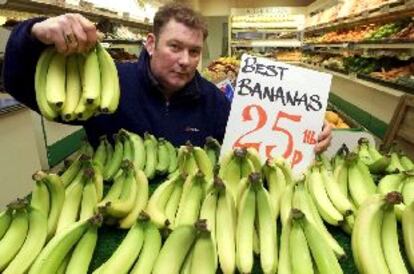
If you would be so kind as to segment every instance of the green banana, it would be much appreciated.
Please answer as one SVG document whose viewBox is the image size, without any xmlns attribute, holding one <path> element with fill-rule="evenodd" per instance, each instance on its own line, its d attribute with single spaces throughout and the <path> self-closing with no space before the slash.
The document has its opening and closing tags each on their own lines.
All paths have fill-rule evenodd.
<svg viewBox="0 0 414 274">
<path fill-rule="evenodd" d="M 128 214 L 128 215 L 123 218 L 119 220 L 119 224 L 120 228 L 126 229 L 132 227 L 139 215 L 142 210 L 146 207 L 148 200 L 149 196 L 149 192 L 148 181 L 143 171 L 134 166 L 135 172 L 134 171 L 137 191 L 134 205 L 132 209 Z"/>
<path fill-rule="evenodd" d="M 88 269 L 93 255 L 98 238 L 97 226 L 92 224 L 86 231 L 75 246 L 69 261 L 68 262 L 65 273 L 68 274 L 84 274 L 88 273 Z"/>
<path fill-rule="evenodd" d="M 63 54 L 57 53 L 53 55 L 53 56 L 49 64 L 49 68 L 47 69 L 46 84 L 46 99 L 50 106 L 56 110 L 60 110 L 63 106 L 66 98 L 66 91 L 65 87 L 66 79 L 66 58 Z"/>
<path fill-rule="evenodd" d="M 295 185 L 294 183 L 290 183 L 292 184 L 287 184 L 281 195 L 280 202 L 280 216 L 282 225 L 283 227 L 286 223 L 290 215 L 290 212 L 292 208 L 292 202 Z"/>
<path fill-rule="evenodd" d="M 340 265 L 333 251 L 329 246 L 326 241 L 318 230 L 312 223 L 308 221 L 305 215 L 299 211 L 296 211 L 293 215 L 294 218 L 299 218 L 299 222 L 305 234 L 307 242 L 313 258 L 316 264 L 319 273 L 328 273 L 332 274 L 337 273 L 343 273 Z"/>
<path fill-rule="evenodd" d="M 29 268 L 40 252 L 44 245 L 46 241 L 47 233 L 47 216 L 40 210 L 32 206 L 29 210 L 29 224 L 27 236 L 21 237 L 23 238 L 25 237 L 24 243 L 17 254 L 2 273 L 7 274 L 21 274 L 26 273 Z"/>
<path fill-rule="evenodd" d="M 368 150 L 371 157 L 374 161 L 378 161 L 377 160 L 382 158 L 383 156 L 377 149 L 375 145 L 376 144 L 370 143 L 368 140 Z"/>
<path fill-rule="evenodd" d="M 329 171 L 332 171 L 333 169 L 332 165 L 331 164 L 331 163 L 328 158 L 324 153 L 321 153 L 316 155 L 316 161 L 321 163 L 324 168 Z"/>
<path fill-rule="evenodd" d="M 171 223 L 175 223 L 176 214 L 178 209 L 179 203 L 182 195 L 183 189 L 183 185 L 186 179 L 186 175 L 182 175 L 176 180 L 175 185 L 170 197 L 167 202 L 165 208 L 165 214 L 167 218 Z"/>
<path fill-rule="evenodd" d="M 81 96 L 82 100 L 88 105 L 94 105 L 98 106 L 100 104 L 96 101 L 100 101 L 101 87 L 101 79 L 99 63 L 97 54 L 97 50 L 94 48 L 87 53 L 84 64 L 83 73 L 82 83 L 83 91 Z"/>
<path fill-rule="evenodd" d="M 390 155 L 391 161 L 390 159 L 390 163 L 386 169 L 387 172 L 390 173 L 405 171 L 405 169 L 402 165 L 401 163 L 397 152 L 392 152 Z"/>
<path fill-rule="evenodd" d="M 270 199 L 275 217 L 276 220 L 279 215 L 280 211 L 280 203 L 283 192 L 286 186 L 286 183 L 284 175 L 281 169 L 275 165 L 270 161 L 266 161 L 265 166 L 264 164 L 263 170 L 264 176 L 266 180 L 269 192 Z"/>
<path fill-rule="evenodd" d="M 138 257 L 143 245 L 144 241 L 144 222 L 139 219 L 131 228 L 121 243 L 117 248 L 110 258 L 100 267 L 99 273 L 103 274 L 108 273 L 108 274 L 117 273 L 128 273 L 128 272 Z"/>
<path fill-rule="evenodd" d="M 29 274 L 45 274 L 56 273 L 61 264 L 72 249 L 79 241 L 91 225 L 96 225 L 93 223 L 98 221 L 99 217 L 91 219 L 77 222 L 73 224 L 59 234 L 52 238 L 43 249 L 36 259 L 34 263 L 30 269 Z"/>
<path fill-rule="evenodd" d="M 351 240 L 353 254 L 356 265 L 359 271 L 368 274 L 390 273 L 385 260 L 383 249 L 381 242 L 381 225 L 384 214 L 382 208 L 386 203 L 383 195 L 373 195 L 366 200 L 361 206 L 356 217 Z"/>
<path fill-rule="evenodd" d="M 122 129 L 119 131 L 119 135 L 123 143 L 123 156 L 122 161 L 133 161 L 134 155 L 134 149 L 130 140 L 125 132 L 126 131 Z"/>
<path fill-rule="evenodd" d="M 235 149 L 232 157 L 229 161 L 227 165 L 222 167 L 220 170 L 219 176 L 224 180 L 227 184 L 228 189 L 233 196 L 234 200 L 236 201 L 238 196 L 239 190 L 239 185 L 241 178 L 242 180 L 241 167 L 241 163 L 243 155 L 245 155 L 246 152 L 240 149 Z"/>
<path fill-rule="evenodd" d="M 168 151 L 169 157 L 168 155 L 169 160 L 168 173 L 170 174 L 176 170 L 177 170 L 178 166 L 177 155 L 177 151 L 175 147 L 168 141 L 166 139 L 166 144 Z"/>
<path fill-rule="evenodd" d="M 268 193 L 261 183 L 260 184 L 255 191 L 256 193 L 256 209 L 257 214 L 256 218 L 258 219 L 259 224 L 258 228 L 260 245 L 260 259 L 262 271 L 265 273 L 271 273 L 275 263 L 277 264 L 277 249 L 277 229 L 275 215 L 270 201 L 270 197 Z"/>
<path fill-rule="evenodd" d="M 148 133 L 144 133 L 144 143 L 146 154 L 146 160 L 144 172 L 148 179 L 152 179 L 155 176 L 156 172 L 156 166 L 158 161 L 157 148 L 157 142 L 154 137 L 154 136 Z"/>
<path fill-rule="evenodd" d="M 194 156 L 194 158 L 199 169 L 205 176 L 206 180 L 209 181 L 214 178 L 213 177 L 213 166 L 206 152 L 203 148 L 194 146 L 192 151 Z"/>
<path fill-rule="evenodd" d="M 65 194 L 65 199 L 59 218 L 56 229 L 56 234 L 58 234 L 73 223 L 77 221 L 81 204 L 82 198 L 82 194 L 86 180 L 85 174 L 82 179 L 72 184 L 66 189 Z"/>
<path fill-rule="evenodd" d="M 411 269 L 414 269 L 414 202 L 410 204 L 406 207 L 406 208 L 402 214 L 402 221 L 401 219 L 402 226 L 402 230 L 404 245 L 407 257 L 411 267 Z"/>
<path fill-rule="evenodd" d="M 391 273 L 400 274 L 407 274 L 409 273 L 406 267 L 400 251 L 400 248 L 398 240 L 397 221 L 393 206 L 393 204 L 387 206 L 384 210 L 384 215 L 382 224 L 381 235 L 381 240 L 385 258 L 387 264 Z M 402 199 L 399 194 L 399 199 L 395 203 L 401 203 Z"/>
<path fill-rule="evenodd" d="M 400 155 L 400 162 L 404 169 L 408 171 L 410 170 L 414 170 L 414 164 L 413 162 L 407 155 L 403 154 L 404 155 Z"/>
<path fill-rule="evenodd" d="M 122 140 L 120 136 L 115 134 L 114 136 L 115 142 L 114 150 L 111 158 L 109 163 L 105 164 L 104 175 L 104 179 L 107 180 L 112 179 L 118 171 L 121 165 L 123 157 L 124 151 Z"/>
<path fill-rule="evenodd" d="M 175 228 L 182 225 L 189 225 L 195 223 L 199 216 L 201 205 L 203 200 L 205 196 L 204 190 L 205 178 L 204 174 L 200 170 L 193 178 L 191 189 L 186 193 L 183 192 L 182 203 L 180 202 L 174 224 Z"/>
<path fill-rule="evenodd" d="M 294 182 L 294 177 L 292 173 L 292 170 L 289 164 L 283 157 L 278 157 L 280 158 L 276 158 L 273 160 L 276 165 L 282 170 L 285 177 L 286 183 L 288 185 Z"/>
<path fill-rule="evenodd" d="M 66 187 L 74 180 L 81 170 L 82 164 L 78 156 L 72 163 L 65 171 L 60 177 L 63 184 Z"/>
<path fill-rule="evenodd" d="M 46 98 L 46 81 L 50 62 L 52 58 L 56 53 L 53 47 L 47 47 L 41 54 L 38 61 L 36 66 L 35 79 L 35 85 L 36 101 L 39 109 L 42 116 L 49 120 L 55 120 L 59 115 L 57 111 L 53 108 L 49 104 Z"/>
<path fill-rule="evenodd" d="M 191 272 L 192 263 L 194 250 L 193 248 L 190 248 L 190 250 L 186 256 L 182 265 L 179 273 L 182 274 L 190 274 Z"/>
<path fill-rule="evenodd" d="M 347 195 L 344 195 L 341 191 L 338 184 L 334 181 L 333 175 L 326 170 L 323 166 L 321 166 L 320 171 L 325 188 L 327 193 L 330 200 L 335 207 L 343 216 L 347 216 L 355 212 L 355 209 L 353 205 L 348 199 Z"/>
<path fill-rule="evenodd" d="M 158 159 L 156 167 L 156 172 L 159 174 L 164 174 L 168 172 L 169 164 L 170 161 L 169 156 L 169 151 L 166 142 L 167 141 L 163 138 L 159 138 L 157 144 L 157 159 Z"/>
<path fill-rule="evenodd" d="M 289 236 L 289 256 L 291 268 L 293 274 L 299 274 L 314 273 L 312 260 L 309 248 L 305 234 L 301 226 L 299 221 L 294 218 L 294 210 L 292 210 L 292 221 L 291 228 Z"/>
<path fill-rule="evenodd" d="M 196 238 L 196 228 L 192 225 L 185 225 L 176 228 L 169 236 L 162 247 L 158 256 L 155 262 L 152 274 L 163 274 L 167 273 L 172 274 L 178 274 L 183 264 L 185 259 L 193 244 Z"/>
<path fill-rule="evenodd" d="M 190 271 L 191 274 L 215 274 L 217 267 L 217 257 L 216 248 L 213 240 L 211 234 L 211 232 L 206 229 L 199 232 L 198 236 L 193 247 L 193 252 Z"/>
<path fill-rule="evenodd" d="M 161 240 L 161 236 L 159 231 L 155 225 L 148 221 L 144 228 L 144 241 L 143 246 L 138 259 L 133 268 L 130 272 L 130 274 L 151 274 L 155 261 L 160 251 L 162 245 Z"/>
<path fill-rule="evenodd" d="M 99 61 L 100 71 L 101 89 L 100 93 L 101 97 L 100 104 L 100 110 L 105 113 L 114 113 L 119 105 L 120 97 L 120 90 L 119 79 L 117 69 L 115 64 L 112 58 L 108 52 L 104 49 L 100 43 L 98 43 L 96 48 L 97 52 L 97 56 Z"/>
<path fill-rule="evenodd" d="M 100 141 L 98 146 L 93 157 L 93 161 L 97 162 L 103 166 L 106 163 L 107 159 L 107 154 L 106 156 L 107 150 L 106 146 L 108 142 L 106 135 L 100 137 Z"/>
<path fill-rule="evenodd" d="M 133 160 L 134 166 L 138 169 L 143 170 L 144 166 L 145 166 L 146 156 L 145 148 L 143 140 L 139 135 L 125 130 L 125 132 L 127 135 L 131 144 L 133 152 Z"/>
<path fill-rule="evenodd" d="M 111 164 L 113 156 L 114 150 L 114 149 L 111 143 L 110 143 L 107 138 L 106 143 L 106 160 L 103 166 L 102 172 L 108 168 Z"/>
<path fill-rule="evenodd" d="M 13 215 L 11 223 L 7 231 L 3 237 L 0 241 L 0 271 L 3 271 L 18 253 L 24 243 L 28 231 L 29 225 L 29 218 L 25 208 L 17 209 Z"/>
<path fill-rule="evenodd" d="M 97 206 L 98 208 L 103 207 L 107 204 L 107 203 L 119 198 L 122 192 L 125 177 L 123 173 L 123 172 L 113 178 L 113 183 L 105 196 L 98 204 Z"/>
<path fill-rule="evenodd" d="M 61 118 L 66 121 L 72 121 L 77 117 L 73 114 L 79 102 L 81 95 L 82 89 L 82 85 L 80 77 L 80 74 L 78 66 L 78 58 L 76 54 L 72 54 L 67 57 L 66 68 L 66 95 L 64 103 L 62 109 L 61 114 Z"/>
<path fill-rule="evenodd" d="M 402 172 L 399 173 L 389 174 L 381 178 L 381 179 L 378 184 L 378 192 L 382 194 L 386 194 L 393 191 L 397 191 L 399 192 L 402 190 L 403 186 L 403 182 L 406 177 L 406 173 Z"/>
<path fill-rule="evenodd" d="M 292 222 L 291 217 L 289 216 L 286 221 L 286 223 L 282 226 L 281 237 L 280 249 L 279 254 L 277 272 L 279 274 L 288 274 L 292 273 L 292 268 L 290 260 L 290 249 L 289 251 L 290 245 L 289 241 L 292 224 Z"/>
<path fill-rule="evenodd" d="M 94 215 L 96 207 L 98 202 L 98 198 L 96 189 L 95 185 L 93 181 L 93 177 L 95 176 L 93 169 L 86 169 L 85 172 L 86 179 L 83 190 L 82 195 L 81 202 L 80 206 L 79 219 L 80 220 L 88 219 Z"/>
<path fill-rule="evenodd" d="M 175 177 L 169 179 L 158 186 L 151 196 L 148 202 L 147 206 L 145 210 L 148 214 L 153 222 L 160 228 L 167 226 L 172 223 L 166 218 L 164 210 L 167 203 L 170 197 L 175 185 L 175 181 L 179 175 L 178 173 Z"/>
<path fill-rule="evenodd" d="M 348 166 L 345 161 L 335 167 L 334 172 L 334 177 L 343 195 L 349 196 L 348 195 Z"/>
<path fill-rule="evenodd" d="M 3 236 L 4 236 L 8 229 L 12 220 L 12 210 L 8 208 L 0 213 L 0 240 L 1 240 Z"/>
<path fill-rule="evenodd" d="M 256 200 L 255 193 L 253 189 L 255 184 L 259 184 L 259 179 L 256 173 L 253 173 L 254 176 L 250 175 L 249 178 L 249 185 L 243 194 L 240 203 L 238 207 L 238 215 L 236 235 L 236 263 L 238 270 L 242 273 L 250 273 L 252 269 L 253 265 L 253 236 L 254 224 L 256 208 Z"/>
<path fill-rule="evenodd" d="M 118 199 L 113 199 L 115 200 L 110 201 L 106 204 L 104 209 L 107 214 L 113 217 L 120 218 L 127 216 L 130 211 L 134 208 L 134 204 L 136 200 L 138 188 L 137 190 L 137 184 L 135 180 L 135 172 L 133 167 L 133 163 L 127 160 L 125 160 L 122 164 L 123 169 L 125 178 L 123 184 L 122 191 Z"/>
<path fill-rule="evenodd" d="M 40 181 L 35 181 L 36 184 L 34 189 L 32 192 L 30 206 L 39 210 L 40 211 L 47 217 L 49 213 L 50 203 L 49 199 L 50 199 L 49 191 L 48 191 L 47 187 L 44 182 Z"/>
<path fill-rule="evenodd" d="M 411 204 L 413 201 L 414 203 L 414 173 L 407 173 L 407 177 L 405 178 L 403 182 L 403 186 L 401 192 L 403 196 L 403 200 L 406 205 Z"/>
<path fill-rule="evenodd" d="M 207 228 L 211 233 L 211 237 L 215 246 L 216 246 L 216 217 L 218 198 L 218 191 L 220 191 L 216 189 L 212 189 L 206 196 L 202 204 L 200 212 L 200 219 L 202 219 L 206 220 Z M 217 257 L 216 260 L 217 262 Z"/>
<path fill-rule="evenodd" d="M 350 194 L 355 205 L 359 208 L 364 201 L 371 196 L 376 192 L 375 185 L 373 187 L 370 182 L 366 181 L 366 179 L 362 173 L 362 170 L 359 168 L 357 159 L 354 159 L 350 164 L 348 171 L 348 186 Z M 349 155 L 352 157 L 352 154 Z"/>
<path fill-rule="evenodd" d="M 325 221 L 332 225 L 337 226 L 343 221 L 343 217 L 341 213 L 336 209 L 332 202 L 329 198 L 324 184 L 323 178 L 320 172 L 318 167 L 313 167 L 310 174 L 309 180 L 309 184 L 308 184 L 311 196 L 312 196 L 313 200 L 316 205 L 321 216 Z"/>
<path fill-rule="evenodd" d="M 55 234 L 60 215 L 62 210 L 65 199 L 65 190 L 62 182 L 59 176 L 55 174 L 47 174 L 42 171 L 37 171 L 33 176 L 34 180 L 38 181 L 42 180 L 46 185 L 49 191 L 50 195 L 50 208 L 48 218 L 48 235 L 47 239 L 49 239 Z"/>
<path fill-rule="evenodd" d="M 219 156 L 221 147 L 219 142 L 215 139 L 212 137 L 210 136 L 206 138 L 206 142 L 205 143 L 204 148 L 213 167 L 218 163 Z"/>
<path fill-rule="evenodd" d="M 357 153 L 359 158 L 363 163 L 367 165 L 371 165 L 375 160 L 371 155 L 370 151 L 368 146 L 369 142 L 366 138 L 361 138 L 358 142 Z"/>
<path fill-rule="evenodd" d="M 235 217 L 233 212 L 235 211 L 232 194 L 228 191 L 223 183 L 221 183 L 223 189 L 219 191 L 218 196 L 216 218 L 215 232 L 216 236 L 217 251 L 221 270 L 225 274 L 230 274 L 234 273 L 235 269 L 236 247 L 235 237 L 236 231 L 236 226 L 233 218 Z"/>
<path fill-rule="evenodd" d="M 377 174 L 379 173 L 383 173 L 389 165 L 390 163 L 390 158 L 386 156 L 382 156 L 382 157 L 372 163 L 368 165 L 368 167 L 371 173 Z"/>
</svg>

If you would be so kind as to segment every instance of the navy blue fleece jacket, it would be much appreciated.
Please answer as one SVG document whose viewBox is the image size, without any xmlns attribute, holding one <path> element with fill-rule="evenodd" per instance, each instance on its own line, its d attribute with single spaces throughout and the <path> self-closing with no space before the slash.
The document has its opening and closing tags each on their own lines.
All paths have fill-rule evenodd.
<svg viewBox="0 0 414 274">
<path fill-rule="evenodd" d="M 119 107 L 114 114 L 97 116 L 79 124 L 83 126 L 91 143 L 96 146 L 101 135 L 112 135 L 122 128 L 143 135 L 145 131 L 151 133 L 158 137 L 163 137 L 170 141 L 176 146 L 181 145 L 188 141 L 195 145 L 202 146 L 205 142 L 205 138 L 211 136 L 222 142 L 230 109 L 230 103 L 219 89 L 213 84 L 202 77 L 197 73 L 190 83 L 176 93 L 167 102 L 152 76 L 149 67 L 149 54 L 143 49 L 137 62 L 117 64 L 118 73 L 121 87 L 121 95 Z M 27 20 L 15 27 L 9 39 L 6 49 L 4 64 L 4 83 L 6 91 L 19 101 L 35 111 L 39 112 L 35 99 L 34 78 L 36 63 L 42 51 L 46 46 L 31 36 L 30 31 L 33 24 L 43 18 Z"/>
</svg>

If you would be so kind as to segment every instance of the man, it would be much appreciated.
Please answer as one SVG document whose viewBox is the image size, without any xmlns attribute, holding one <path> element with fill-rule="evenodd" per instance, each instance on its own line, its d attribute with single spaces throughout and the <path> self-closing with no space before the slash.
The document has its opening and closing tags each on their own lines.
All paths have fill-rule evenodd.
<svg viewBox="0 0 414 274">
<path fill-rule="evenodd" d="M 158 137 L 164 137 L 177 146 L 189 140 L 193 145 L 203 146 L 206 136 L 212 136 L 221 142 L 224 137 L 225 129 L 230 109 L 230 104 L 222 93 L 211 83 L 200 76 L 196 69 L 201 56 L 203 43 L 208 34 L 205 22 L 199 14 L 182 4 L 172 3 L 161 7 L 154 17 L 153 33 L 148 34 L 146 47 L 141 53 L 137 63 L 126 63 L 117 65 L 121 89 L 121 97 L 118 109 L 113 115 L 100 115 L 81 123 L 84 128 L 91 143 L 96 146 L 101 135 L 112 135 L 122 128 L 141 134 L 147 131 Z M 36 64 L 41 52 L 48 45 L 54 45 L 58 52 L 65 54 L 88 51 L 97 43 L 97 33 L 94 25 L 79 14 L 66 14 L 48 19 L 40 18 L 28 20 L 17 26 L 11 35 L 6 50 L 5 58 L 4 77 L 6 90 L 17 99 L 32 109 L 38 111 L 35 98 L 34 85 L 34 75 Z M 326 126 L 315 149 L 318 153 L 328 146 L 331 138 L 329 126 Z"/>
</svg>

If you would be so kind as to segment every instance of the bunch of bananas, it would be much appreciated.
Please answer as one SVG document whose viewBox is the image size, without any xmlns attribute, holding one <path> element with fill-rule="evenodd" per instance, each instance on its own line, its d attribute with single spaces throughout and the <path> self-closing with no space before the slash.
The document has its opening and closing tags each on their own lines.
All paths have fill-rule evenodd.
<svg viewBox="0 0 414 274">
<path fill-rule="evenodd" d="M 398 240 L 397 223 L 396 215 L 393 208 L 395 204 L 399 204 L 402 200 L 401 194 L 397 192 L 391 192 L 386 195 L 377 194 L 371 197 L 364 202 L 359 210 L 355 220 L 352 236 L 352 248 L 354 260 L 359 271 L 365 273 L 409 273 L 402 256 Z M 407 212 L 408 218 L 412 218 L 412 214 Z"/>
<path fill-rule="evenodd" d="M 77 119 L 82 120 L 86 120 L 99 113 L 111 113 L 115 112 L 118 106 L 120 97 L 120 89 L 117 71 L 114 61 L 106 50 L 98 43 L 95 48 L 84 54 L 74 54 L 66 56 L 57 52 L 51 47 L 44 50 L 37 63 L 35 75 L 35 87 L 37 104 L 42 115 L 49 120 L 55 120 L 59 117 L 65 121 L 71 121 Z"/>
</svg>

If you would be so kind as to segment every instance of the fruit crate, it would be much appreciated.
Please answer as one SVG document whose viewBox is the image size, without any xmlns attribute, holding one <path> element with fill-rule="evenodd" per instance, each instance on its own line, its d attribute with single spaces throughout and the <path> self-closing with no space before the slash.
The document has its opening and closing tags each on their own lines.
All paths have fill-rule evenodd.
<svg viewBox="0 0 414 274">
<path fill-rule="evenodd" d="M 91 273 L 108 259 L 113 253 L 126 235 L 129 230 L 122 230 L 114 227 L 106 226 L 102 226 L 98 232 L 98 240 L 90 267 L 89 273 Z M 340 229 L 340 228 L 327 225 L 328 229 L 344 249 L 347 255 L 346 257 L 341 259 L 340 262 L 342 268 L 345 274 L 359 273 L 358 272 L 354 263 L 351 248 L 351 237 Z M 262 273 L 260 266 L 260 261 L 259 257 L 255 256 L 254 264 L 252 274 L 258 274 Z M 150 185 L 150 193 L 152 193 L 162 180 L 162 178 L 155 178 Z M 281 227 L 279 222 L 278 229 L 278 245 L 280 242 L 280 237 Z M 222 273 L 219 268 L 216 273 Z"/>
</svg>

